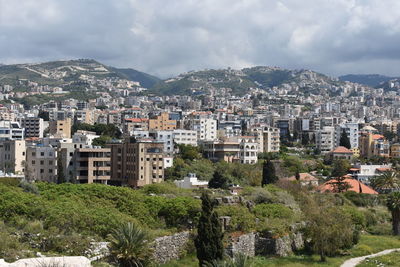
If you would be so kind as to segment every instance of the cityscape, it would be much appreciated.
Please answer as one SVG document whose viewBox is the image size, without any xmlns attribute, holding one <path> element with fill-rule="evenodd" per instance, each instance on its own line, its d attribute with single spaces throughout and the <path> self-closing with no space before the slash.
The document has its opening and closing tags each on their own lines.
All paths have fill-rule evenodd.
<svg viewBox="0 0 400 267">
<path fill-rule="evenodd" d="M 89 16 L 71 37 L 77 47 L 92 46 L 91 51 L 47 43 L 40 54 L 32 36 L 21 48 L 12 46 L 16 27 L 5 11 L 14 12 L 14 4 L 0 0 L 0 40 L 7 40 L 7 46 L 0 45 L 0 139 L 0 267 L 34 266 L 101 267 L 243 266 L 340 266 L 345 267 L 400 266 L 400 81 L 394 47 L 384 47 L 385 40 L 365 40 L 365 46 L 348 47 L 344 57 L 341 37 L 333 44 L 340 52 L 315 49 L 315 57 L 308 54 L 321 41 L 308 31 L 332 30 L 330 23 L 322 21 L 315 27 L 309 25 L 293 32 L 286 48 L 257 49 L 249 40 L 259 38 L 248 30 L 249 48 L 259 55 L 255 59 L 238 48 L 221 43 L 221 50 L 214 50 L 217 25 L 205 25 L 204 9 L 215 15 L 220 5 L 184 3 L 181 10 L 173 10 L 174 4 L 152 14 L 154 3 L 140 4 L 135 1 L 121 1 L 120 5 L 100 2 L 94 9 L 107 18 L 111 29 L 117 19 L 122 27 L 129 16 L 123 10 L 132 8 L 134 22 L 130 32 L 142 38 L 133 40 L 140 47 L 164 49 L 157 43 L 165 38 L 152 23 L 163 25 L 172 37 L 181 36 L 193 48 L 189 56 L 178 38 L 172 52 L 168 50 L 156 60 L 145 52 L 134 53 L 127 47 L 126 57 L 121 57 L 113 50 L 96 47 L 107 40 L 123 51 L 126 37 L 120 29 L 109 39 L 107 27 L 93 26 Z M 331 3 L 332 9 L 342 8 L 350 18 L 343 30 L 355 44 L 363 43 L 364 30 L 373 32 L 382 26 L 395 41 L 399 34 L 389 19 L 383 22 L 374 17 L 378 26 L 361 25 L 372 11 L 381 12 L 375 0 L 364 3 Z M 289 1 L 273 1 L 263 4 L 258 1 L 245 0 L 225 7 L 233 13 L 216 16 L 218 23 L 229 22 L 253 4 L 261 7 L 261 14 L 287 14 L 287 27 L 304 21 L 289 16 L 296 7 L 306 15 L 306 10 Z M 75 15 L 69 8 L 71 4 L 49 0 L 42 19 L 64 20 L 60 14 Z M 32 14 L 28 0 L 21 7 L 39 35 L 43 29 L 50 30 Z M 187 25 L 200 25 L 195 32 L 176 32 L 177 22 Z M 257 11 L 253 10 L 254 20 L 243 24 L 260 30 L 276 24 L 266 24 L 259 29 Z M 78 41 L 78 34 L 93 37 L 92 26 L 100 31 L 94 40 Z M 323 5 L 310 11 L 317 18 L 327 7 Z M 175 16 L 190 7 L 193 17 Z M 78 13 L 89 10 L 90 5 L 81 3 Z M 368 60 L 370 56 L 383 55 L 390 50 L 390 56 Z M 55 43 L 68 33 L 53 34 Z M 340 24 L 338 13 L 329 22 Z M 243 26 L 238 26 L 238 38 L 243 37 Z M 220 54 L 220 60 L 211 60 L 214 53 Z M 329 61 L 322 53 L 329 53 L 334 60 Z M 204 57 L 196 57 L 197 50 L 204 52 Z M 230 34 L 231 29 L 225 28 L 221 35 Z M 374 41 L 382 43 L 382 47 L 375 47 Z M 271 21 L 282 20 L 271 16 Z M 279 30 L 286 30 L 280 23 Z"/>
</svg>

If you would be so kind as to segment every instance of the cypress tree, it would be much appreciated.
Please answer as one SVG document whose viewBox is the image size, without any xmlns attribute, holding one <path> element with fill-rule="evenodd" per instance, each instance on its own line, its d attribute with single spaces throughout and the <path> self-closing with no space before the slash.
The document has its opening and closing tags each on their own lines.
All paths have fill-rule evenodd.
<svg viewBox="0 0 400 267">
<path fill-rule="evenodd" d="M 298 182 L 300 179 L 300 174 L 299 170 L 296 170 L 295 177 Z"/>
<path fill-rule="evenodd" d="M 344 128 L 341 134 L 340 140 L 340 144 L 338 145 L 345 147 L 349 149 L 351 148 L 351 144 L 346 132 Z"/>
<path fill-rule="evenodd" d="M 201 197 L 202 203 L 202 211 L 201 215 L 199 219 L 198 228 L 198 234 L 195 240 L 195 245 L 197 253 L 197 257 L 199 261 L 199 267 L 203 266 L 208 263 L 217 260 L 221 260 L 223 257 L 223 235 L 221 225 L 219 220 L 218 215 L 214 210 L 214 202 L 206 192 L 203 192 Z"/>
<path fill-rule="evenodd" d="M 310 134 L 306 133 L 302 135 L 302 145 L 304 146 L 308 145 L 310 140 L 309 139 L 309 135 Z"/>
<path fill-rule="evenodd" d="M 266 161 L 264 161 L 263 165 L 262 182 L 262 186 L 266 185 L 267 184 L 275 183 L 278 179 L 278 178 L 275 173 L 275 168 L 272 162 L 273 161 L 268 160 Z"/>
<path fill-rule="evenodd" d="M 65 175 L 64 172 L 64 168 L 63 168 L 61 155 L 58 155 L 57 164 L 57 182 L 58 184 L 65 183 L 66 181 Z"/>
</svg>

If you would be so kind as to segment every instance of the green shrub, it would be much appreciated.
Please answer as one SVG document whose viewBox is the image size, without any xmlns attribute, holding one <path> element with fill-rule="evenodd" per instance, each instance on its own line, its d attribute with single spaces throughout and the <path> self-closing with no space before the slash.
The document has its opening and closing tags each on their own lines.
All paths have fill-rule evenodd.
<svg viewBox="0 0 400 267">
<path fill-rule="evenodd" d="M 269 204 L 265 203 L 263 204 L 259 204 L 254 207 L 253 211 L 255 215 L 259 218 L 291 218 L 294 216 L 294 212 L 289 208 L 281 204 Z"/>
<path fill-rule="evenodd" d="M 360 230 L 365 228 L 367 224 L 365 216 L 363 212 L 354 207 L 349 206 L 348 206 L 341 207 L 345 214 L 349 215 L 352 221 L 357 228 L 358 229 Z"/>
<path fill-rule="evenodd" d="M 246 207 L 240 206 L 233 206 L 228 205 L 230 206 L 219 206 L 216 210 L 219 216 L 227 216 L 231 217 L 230 223 L 228 229 L 226 230 L 231 231 L 239 231 L 248 232 L 254 229 L 255 227 L 256 218 Z"/>
<path fill-rule="evenodd" d="M 21 181 L 18 186 L 22 188 L 24 192 L 30 193 L 38 195 L 39 194 L 39 190 L 37 186 L 35 184 L 27 182 L 28 181 Z"/>
<path fill-rule="evenodd" d="M 191 224 L 196 225 L 198 219 L 200 214 L 200 201 L 187 197 L 176 197 L 178 198 L 167 199 L 163 206 L 159 212 L 159 216 L 162 216 L 165 220 L 167 226 L 180 227 L 185 227 Z"/>
</svg>

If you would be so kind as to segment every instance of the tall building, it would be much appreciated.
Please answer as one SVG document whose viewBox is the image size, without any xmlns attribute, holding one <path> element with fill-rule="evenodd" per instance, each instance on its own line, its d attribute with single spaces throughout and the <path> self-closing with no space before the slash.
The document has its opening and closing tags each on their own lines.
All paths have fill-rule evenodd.
<svg viewBox="0 0 400 267">
<path fill-rule="evenodd" d="M 335 141 L 335 127 L 325 126 L 320 130 L 316 130 L 316 144 L 317 148 L 321 151 L 321 154 L 326 154 L 333 150 L 334 149 Z"/>
<path fill-rule="evenodd" d="M 44 128 L 44 121 L 42 118 L 34 117 L 26 117 L 21 120 L 22 127 L 25 128 L 25 138 L 37 137 L 38 138 L 43 138 Z"/>
<path fill-rule="evenodd" d="M 64 119 L 66 120 L 54 120 L 49 122 L 49 130 L 50 134 L 55 136 L 58 137 L 67 138 L 71 138 L 71 126 L 72 128 L 71 119 L 69 118 Z"/>
<path fill-rule="evenodd" d="M 359 141 L 360 152 L 360 156 L 366 158 L 370 158 L 374 156 L 387 157 L 391 156 L 390 155 L 390 145 L 388 140 L 386 140 L 384 136 L 379 134 L 374 134 L 370 132 L 366 132 L 361 134 Z"/>
<path fill-rule="evenodd" d="M 121 185 L 125 184 L 134 187 L 141 187 L 148 184 L 159 183 L 164 180 L 164 155 L 163 151 L 164 147 L 163 143 L 147 139 L 142 139 L 128 138 L 122 143 L 115 143 L 107 145 L 111 148 L 111 160 L 112 164 L 111 171 L 111 184 Z"/>
<path fill-rule="evenodd" d="M 177 144 L 182 144 L 186 145 L 197 146 L 197 132 L 192 130 L 177 129 L 173 131 L 173 142 Z"/>
<path fill-rule="evenodd" d="M 359 146 L 359 128 L 358 123 L 344 123 L 346 124 L 337 125 L 335 128 L 335 147 L 341 146 L 340 145 L 340 140 L 343 130 L 347 133 L 346 134 L 350 141 L 351 148 L 358 148 Z"/>
<path fill-rule="evenodd" d="M 23 174 L 25 170 L 25 162 L 26 154 L 25 156 L 26 151 L 25 142 L 24 140 L 5 140 L 0 142 L 0 168 L 3 172 L 8 173 Z"/>
<path fill-rule="evenodd" d="M 100 183 L 107 184 L 110 179 L 111 165 L 111 149 L 109 148 L 88 147 L 84 148 L 77 148 L 74 154 L 74 158 L 73 158 L 75 173 L 75 178 L 78 183 Z"/>
</svg>

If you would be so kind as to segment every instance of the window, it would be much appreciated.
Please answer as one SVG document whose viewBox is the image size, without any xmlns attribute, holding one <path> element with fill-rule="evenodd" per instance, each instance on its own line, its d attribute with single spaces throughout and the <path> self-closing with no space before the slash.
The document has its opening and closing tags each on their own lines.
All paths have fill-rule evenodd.
<svg viewBox="0 0 400 267">
<path fill-rule="evenodd" d="M 46 154 L 44 152 L 40 152 L 40 155 L 43 156 Z"/>
<path fill-rule="evenodd" d="M 42 159 L 40 162 L 40 165 L 44 165 L 44 161 Z"/>
<path fill-rule="evenodd" d="M 49 162 L 49 165 L 53 165 L 53 161 L 51 159 Z"/>
<path fill-rule="evenodd" d="M 44 169 L 40 169 L 40 173 L 44 173 Z"/>
<path fill-rule="evenodd" d="M 35 165 L 35 160 L 32 160 L 32 165 Z"/>
</svg>

